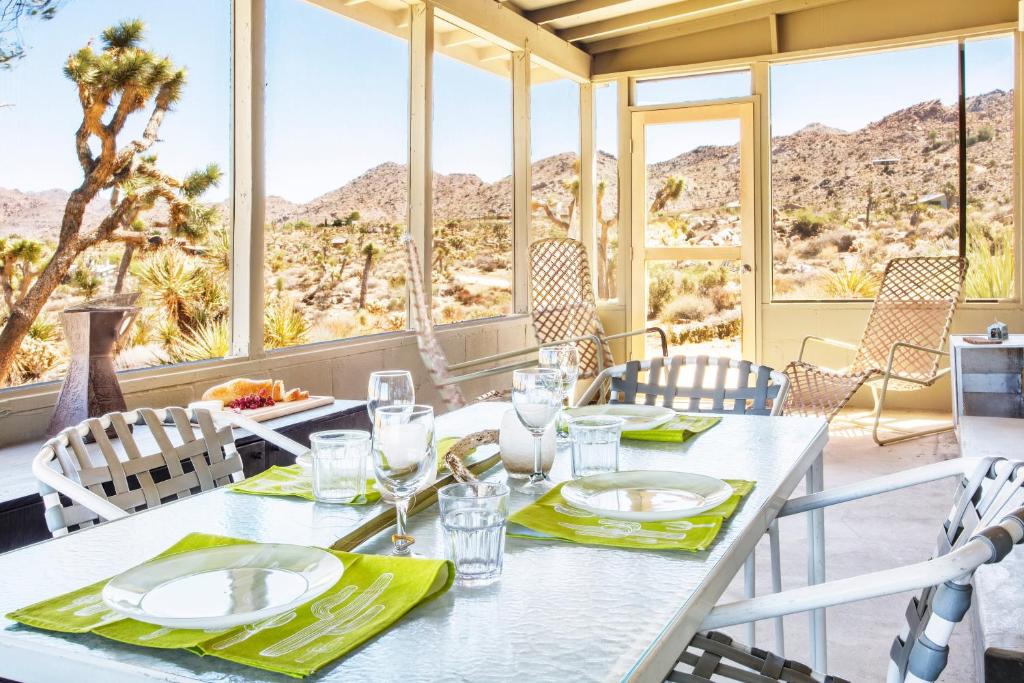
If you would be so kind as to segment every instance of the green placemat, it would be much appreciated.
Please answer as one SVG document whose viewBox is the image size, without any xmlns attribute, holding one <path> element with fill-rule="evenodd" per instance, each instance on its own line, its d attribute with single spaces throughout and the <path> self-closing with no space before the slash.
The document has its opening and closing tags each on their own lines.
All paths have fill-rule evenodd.
<svg viewBox="0 0 1024 683">
<path fill-rule="evenodd" d="M 122 617 L 106 608 L 99 595 L 107 580 L 6 614 L 7 619 L 38 628 L 68 633 L 92 633 L 123 643 L 165 649 L 182 649 L 296 677 L 307 676 L 385 630 L 416 606 L 444 592 L 450 587 L 455 575 L 454 567 L 447 561 L 369 555 L 330 551 L 343 562 L 346 571 L 335 586 L 315 600 L 295 610 L 251 625 L 223 631 L 168 629 Z M 237 539 L 195 533 L 187 536 L 157 557 L 209 547 L 250 543 Z"/>
<path fill-rule="evenodd" d="M 721 421 L 721 417 L 716 417 L 693 415 L 679 415 L 656 429 L 636 431 L 622 431 L 622 438 L 637 440 L 660 442 L 671 442 L 682 443 L 690 438 L 711 428 Z"/>
<path fill-rule="evenodd" d="M 284 496 L 294 496 L 311 501 L 315 500 L 312 488 L 312 481 L 309 475 L 303 472 L 299 465 L 284 466 L 274 466 L 263 472 L 236 483 L 229 485 L 229 489 L 236 492 L 257 495 Z M 367 481 L 366 494 L 344 504 L 355 505 L 363 505 L 377 501 L 381 494 L 374 488 L 375 478 Z M 444 457 L 447 452 L 461 437 L 446 437 L 438 440 L 437 446 L 438 470 L 444 469 Z"/>
<path fill-rule="evenodd" d="M 707 549 L 717 536 L 724 521 L 732 515 L 743 497 L 753 490 L 756 482 L 743 480 L 725 480 L 734 488 L 734 494 L 725 503 L 700 515 L 681 520 L 662 522 L 635 522 L 605 519 L 571 506 L 561 495 L 562 483 L 535 502 L 519 510 L 509 518 L 508 535 L 525 538 L 564 541 L 621 548 L 699 551 Z"/>
</svg>

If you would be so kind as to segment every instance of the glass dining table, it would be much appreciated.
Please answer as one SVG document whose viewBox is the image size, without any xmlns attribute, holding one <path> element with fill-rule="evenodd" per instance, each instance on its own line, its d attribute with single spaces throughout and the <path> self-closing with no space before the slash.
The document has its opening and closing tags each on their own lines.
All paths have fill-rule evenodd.
<svg viewBox="0 0 1024 683">
<path fill-rule="evenodd" d="M 817 417 L 725 416 L 717 426 L 683 444 L 622 441 L 621 469 L 676 470 L 757 481 L 755 488 L 726 523 L 710 549 L 700 552 L 632 550 L 509 537 L 501 580 L 484 587 L 454 587 L 436 599 L 416 608 L 389 630 L 309 678 L 315 681 L 391 680 L 554 681 L 662 680 L 801 480 L 812 491 L 821 489 L 823 451 L 828 439 L 827 423 Z M 324 505 L 293 498 L 242 494 L 221 488 L 118 520 L 0 555 L 0 614 L 99 581 L 153 557 L 192 531 L 252 540 L 326 547 L 383 510 L 384 503 L 362 506 Z M 161 650 L 124 645 L 93 635 L 63 635 L 20 626 L 0 616 L 0 677 L 20 681 L 87 680 L 108 681 L 287 681 L 288 677 L 180 650 Z M 479 403 L 438 417 L 437 436 L 458 436 L 498 426 L 509 403 Z M 429 557 L 445 556 L 436 504 L 411 517 L 409 532 L 416 537 L 415 550 Z M 808 513 L 808 580 L 814 584 L 824 580 L 823 516 Z M 814 665 L 824 665 L 824 612 L 810 613 Z M 382 554 L 391 551 L 389 528 L 357 547 L 356 552 Z M 569 478 L 569 452 L 561 451 L 551 474 L 556 481 Z M 534 500 L 513 492 L 512 511 Z M 500 464 L 484 474 L 484 479 L 505 477 Z M 494 451 L 492 446 L 479 449 L 481 456 Z"/>
</svg>

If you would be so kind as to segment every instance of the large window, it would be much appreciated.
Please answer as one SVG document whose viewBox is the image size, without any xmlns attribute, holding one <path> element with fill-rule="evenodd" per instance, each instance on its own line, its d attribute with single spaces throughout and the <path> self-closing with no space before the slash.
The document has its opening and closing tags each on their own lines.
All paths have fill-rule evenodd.
<svg viewBox="0 0 1024 683">
<path fill-rule="evenodd" d="M 401 238 L 407 229 L 408 42 L 300 0 L 267 0 L 266 115 L 265 346 L 270 349 L 404 329 L 406 325 L 406 263 Z"/>
<path fill-rule="evenodd" d="M 183 0 L 172 3 L 96 0 L 59 4 L 52 20 L 25 19 L 16 31 L 25 55 L 0 67 L 0 290 L 0 387 L 62 378 L 69 357 L 59 313 L 89 300 L 116 295 L 135 300 L 140 312 L 118 345 L 117 367 L 125 369 L 220 357 L 229 353 L 228 266 L 229 261 L 231 100 L 231 3 L 226 0 Z M 75 139 L 85 116 L 91 133 Z M 94 102 L 85 114 L 82 99 Z"/>
<path fill-rule="evenodd" d="M 531 224 L 530 241 L 556 237 L 580 239 L 580 153 L 579 85 L 572 80 L 554 77 L 548 70 L 536 65 L 531 72 Z"/>
<path fill-rule="evenodd" d="M 614 300 L 618 297 L 617 282 L 618 224 L 619 213 L 618 192 L 618 84 L 613 83 L 597 84 L 594 89 L 595 137 L 595 166 L 596 188 L 595 233 L 597 297 L 601 300 Z"/>
<path fill-rule="evenodd" d="M 751 95 L 751 74 L 748 69 L 743 70 L 675 77 L 638 80 L 635 85 L 635 104 L 639 106 L 693 102 L 745 97 Z"/>
<path fill-rule="evenodd" d="M 433 239 L 432 304 L 434 320 L 440 324 L 505 315 L 512 311 L 512 144 L 511 53 L 437 19 L 437 45 L 459 44 L 466 53 L 453 56 L 438 52 L 434 56 L 433 157 Z M 484 61 L 480 56 L 486 52 L 490 58 Z"/>
<path fill-rule="evenodd" d="M 771 81 L 774 299 L 779 300 L 840 300 L 873 298 L 886 263 L 894 257 L 963 254 L 969 258 L 967 298 L 1001 299 L 1013 294 L 1013 49 L 1011 37 L 965 42 L 965 110 L 968 129 L 960 131 L 960 46 L 956 42 L 847 58 L 772 66 Z M 967 166 L 960 165 L 961 140 L 967 147 Z M 966 175 L 966 198 L 961 197 L 961 173 Z"/>
</svg>

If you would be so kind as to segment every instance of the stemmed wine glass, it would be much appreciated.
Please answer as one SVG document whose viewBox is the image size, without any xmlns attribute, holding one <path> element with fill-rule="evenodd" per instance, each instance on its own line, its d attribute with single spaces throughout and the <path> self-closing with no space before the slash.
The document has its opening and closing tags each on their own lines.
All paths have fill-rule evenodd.
<svg viewBox="0 0 1024 683">
<path fill-rule="evenodd" d="M 434 415 L 432 407 L 423 405 L 392 405 L 377 407 L 374 413 L 372 456 L 376 478 L 383 491 L 394 498 L 397 516 L 396 532 L 392 537 L 395 555 L 408 556 L 415 539 L 406 533 L 406 522 L 409 503 L 414 494 L 426 483 L 436 466 L 436 459 L 434 443 Z"/>
<path fill-rule="evenodd" d="M 560 372 L 549 368 L 531 368 L 514 371 L 512 383 L 512 403 L 520 421 L 533 437 L 534 455 L 534 471 L 526 481 L 517 490 L 530 495 L 540 495 L 550 490 L 554 485 L 542 468 L 542 439 L 545 432 L 551 425 L 561 409 L 562 396 Z"/>
<path fill-rule="evenodd" d="M 393 405 L 413 405 L 415 401 L 415 391 L 410 371 L 401 370 L 373 371 L 369 377 L 367 393 L 367 412 L 372 425 L 374 421 L 374 412 L 378 407 Z"/>
<path fill-rule="evenodd" d="M 575 344 L 561 344 L 552 346 L 540 347 L 538 354 L 539 367 L 556 370 L 559 374 L 559 386 L 562 392 L 562 400 L 565 408 L 571 407 L 576 383 L 578 379 L 580 360 Z M 560 421 L 558 437 L 563 440 L 568 438 L 567 432 L 563 434 Z"/>
</svg>

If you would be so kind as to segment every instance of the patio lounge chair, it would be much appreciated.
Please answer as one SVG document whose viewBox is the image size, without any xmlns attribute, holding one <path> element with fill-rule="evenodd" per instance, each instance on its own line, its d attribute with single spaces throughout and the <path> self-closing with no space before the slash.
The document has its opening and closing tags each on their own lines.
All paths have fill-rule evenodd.
<svg viewBox="0 0 1024 683">
<path fill-rule="evenodd" d="M 845 406 L 860 387 L 867 382 L 874 398 L 872 435 L 877 444 L 882 445 L 949 430 L 951 426 L 900 434 L 896 438 L 882 439 L 879 435 L 879 425 L 889 391 L 914 391 L 930 386 L 950 369 L 939 369 L 940 359 L 949 354 L 943 350 L 961 294 L 967 262 L 961 257 L 912 257 L 892 259 L 887 265 L 864 332 L 858 345 L 809 335 L 803 341 L 798 359 L 785 368 L 792 384 L 785 413 L 821 415 L 830 420 Z M 842 371 L 829 370 L 804 361 L 804 354 L 809 341 L 855 351 L 853 365 Z"/>
<path fill-rule="evenodd" d="M 714 607 L 682 654 L 666 679 L 675 683 L 697 683 L 705 680 L 814 682 L 843 681 L 776 654 L 737 643 L 727 635 L 710 630 L 742 623 L 920 589 L 906 611 L 908 624 L 892 643 L 887 681 L 934 682 L 946 666 L 951 633 L 970 608 L 972 575 L 980 565 L 1002 561 L 1024 537 L 1024 507 L 1002 514 L 1020 502 L 1020 492 L 1024 479 L 1024 465 L 999 458 L 959 459 L 942 462 L 790 500 L 779 513 L 782 517 L 949 477 L 957 477 L 952 508 L 942 526 L 933 558 L 923 562 Z M 891 533 L 882 533 L 882 538 L 897 538 Z"/>
</svg>

